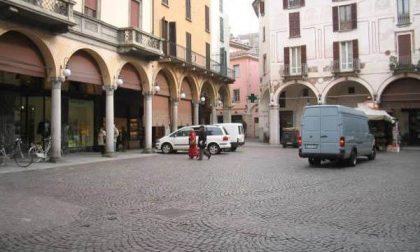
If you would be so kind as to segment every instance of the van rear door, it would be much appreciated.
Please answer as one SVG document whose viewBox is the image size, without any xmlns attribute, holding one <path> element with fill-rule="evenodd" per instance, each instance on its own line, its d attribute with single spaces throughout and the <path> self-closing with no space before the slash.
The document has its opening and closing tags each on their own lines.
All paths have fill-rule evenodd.
<svg viewBox="0 0 420 252">
<path fill-rule="evenodd" d="M 335 154 L 339 152 L 339 140 L 340 136 L 339 131 L 339 116 L 337 107 L 323 107 L 321 110 L 321 134 L 320 138 L 321 146 L 321 153 Z"/>
<path fill-rule="evenodd" d="M 303 153 L 320 153 L 320 139 L 321 113 L 321 109 L 318 107 L 306 107 L 305 110 L 301 126 L 302 150 Z"/>
</svg>

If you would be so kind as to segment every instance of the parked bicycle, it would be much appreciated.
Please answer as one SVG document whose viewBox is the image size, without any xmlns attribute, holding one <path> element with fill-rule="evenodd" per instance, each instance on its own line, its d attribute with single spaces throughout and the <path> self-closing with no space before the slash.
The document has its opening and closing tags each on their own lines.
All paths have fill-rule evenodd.
<svg viewBox="0 0 420 252">
<path fill-rule="evenodd" d="M 4 145 L 0 145 L 0 162 L 1 166 L 6 164 L 6 159 L 14 159 L 17 165 L 21 167 L 27 167 L 33 163 L 33 156 L 28 153 L 30 152 L 22 151 L 22 140 L 18 137 L 15 141 L 13 148 L 11 153 L 8 154 Z"/>
<path fill-rule="evenodd" d="M 42 140 L 44 141 L 44 145 L 40 144 L 33 144 L 30 148 L 28 152 L 29 152 L 29 155 L 33 157 L 33 162 L 37 163 L 41 161 L 47 161 L 50 159 L 51 151 L 51 137 L 49 137 Z M 45 146 L 45 150 L 44 148 L 43 146 Z"/>
</svg>

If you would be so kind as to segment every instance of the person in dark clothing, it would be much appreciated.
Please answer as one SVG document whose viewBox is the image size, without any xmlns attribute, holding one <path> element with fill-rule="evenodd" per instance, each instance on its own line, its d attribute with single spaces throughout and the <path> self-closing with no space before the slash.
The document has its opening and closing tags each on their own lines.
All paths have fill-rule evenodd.
<svg viewBox="0 0 420 252">
<path fill-rule="evenodd" d="M 198 136 L 199 134 L 198 143 L 198 147 L 200 148 L 199 159 L 200 160 L 204 159 L 203 158 L 203 154 L 207 156 L 208 159 L 210 159 L 211 155 L 207 149 L 206 150 L 207 140 L 207 134 L 206 130 L 204 126 L 200 126 Z"/>
</svg>

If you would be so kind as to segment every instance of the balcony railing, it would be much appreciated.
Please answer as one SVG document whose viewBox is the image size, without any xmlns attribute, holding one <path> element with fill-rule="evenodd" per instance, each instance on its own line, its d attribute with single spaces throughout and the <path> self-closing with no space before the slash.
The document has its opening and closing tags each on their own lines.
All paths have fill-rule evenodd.
<svg viewBox="0 0 420 252">
<path fill-rule="evenodd" d="M 73 6 L 75 2 L 71 0 L 0 0 L 0 8 L 10 12 L 11 8 L 3 8 L 8 6 L 17 9 L 14 13 L 11 18 L 16 18 L 17 21 L 24 22 L 33 25 L 38 25 L 44 27 L 46 27 L 51 30 L 66 32 L 70 26 L 76 25 L 73 18 Z"/>
<path fill-rule="evenodd" d="M 360 60 L 357 58 L 346 62 L 344 61 L 336 60 L 332 62 L 331 66 L 331 70 L 334 75 L 341 75 L 339 74 L 348 75 L 357 75 L 360 71 Z"/>
<path fill-rule="evenodd" d="M 283 75 L 284 79 L 302 79 L 308 76 L 308 68 L 306 63 L 302 63 L 301 65 L 297 66 L 293 66 L 289 64 L 284 65 L 283 68 Z"/>
<path fill-rule="evenodd" d="M 414 62 L 411 55 L 407 55 L 409 56 L 401 56 L 395 57 L 397 56 L 391 56 L 390 58 L 390 62 L 389 67 L 390 65 L 390 70 L 394 72 L 394 74 L 403 73 L 408 73 L 419 72 L 420 70 L 420 60 L 414 64 L 413 65 Z"/>
<path fill-rule="evenodd" d="M 405 25 L 410 23 L 410 17 L 409 13 L 399 13 L 398 16 L 398 25 Z"/>
<path fill-rule="evenodd" d="M 301 0 L 288 0 L 288 8 L 297 8 L 302 6 Z"/>
<path fill-rule="evenodd" d="M 195 52 L 190 49 L 185 47 L 168 41 L 163 41 L 163 51 L 166 56 L 176 59 L 184 64 L 185 63 L 193 67 L 197 67 L 203 70 L 220 75 L 229 79 L 234 80 L 234 74 L 233 70 L 223 65 L 218 62 L 204 56 Z"/>
<path fill-rule="evenodd" d="M 162 47 L 162 40 L 152 35 L 133 27 L 123 28 L 118 31 L 118 37 L 119 47 L 121 52 L 130 51 L 135 51 L 140 50 L 141 53 L 146 54 L 154 54 L 161 55 L 163 54 Z"/>
</svg>

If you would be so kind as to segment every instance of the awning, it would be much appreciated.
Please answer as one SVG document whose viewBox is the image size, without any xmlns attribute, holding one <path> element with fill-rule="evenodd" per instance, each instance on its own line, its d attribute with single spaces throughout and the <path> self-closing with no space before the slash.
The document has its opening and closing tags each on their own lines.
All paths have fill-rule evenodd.
<svg viewBox="0 0 420 252">
<path fill-rule="evenodd" d="M 395 122 L 395 118 L 388 114 L 386 111 L 382 110 L 373 109 L 367 106 L 362 104 L 358 104 L 358 106 L 356 109 L 364 112 L 367 116 L 369 120 L 383 120 L 393 123 Z"/>
</svg>

